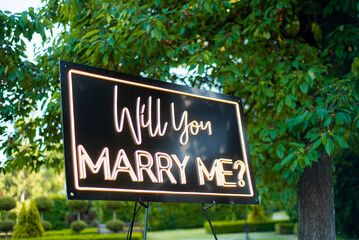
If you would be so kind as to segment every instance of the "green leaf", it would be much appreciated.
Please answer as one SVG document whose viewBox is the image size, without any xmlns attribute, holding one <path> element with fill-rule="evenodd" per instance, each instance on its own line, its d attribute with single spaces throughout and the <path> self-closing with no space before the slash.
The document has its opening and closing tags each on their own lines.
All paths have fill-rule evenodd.
<svg viewBox="0 0 359 240">
<path fill-rule="evenodd" d="M 96 30 L 93 30 L 87 33 L 83 36 L 83 38 L 87 38 L 98 33 L 100 30 L 98 29 L 94 29 Z"/>
<path fill-rule="evenodd" d="M 308 70 L 308 74 L 312 80 L 315 80 L 315 74 L 312 70 Z"/>
<path fill-rule="evenodd" d="M 284 166 L 285 165 L 294 158 L 294 154 L 292 154 L 288 155 L 285 159 L 282 160 L 281 165 Z"/>
<path fill-rule="evenodd" d="M 293 106 L 292 105 L 292 99 L 290 95 L 287 95 L 285 98 L 285 104 L 289 107 Z"/>
<path fill-rule="evenodd" d="M 335 140 L 339 143 L 340 147 L 344 148 L 348 148 L 348 144 L 345 140 L 344 137 L 337 135 L 333 137 L 335 138 Z"/>
<path fill-rule="evenodd" d="M 268 87 L 265 91 L 266 95 L 269 97 L 274 97 L 274 90 L 272 89 L 268 89 Z"/>
<path fill-rule="evenodd" d="M 279 144 L 276 149 L 276 153 L 279 158 L 282 159 L 284 155 L 285 149 L 283 145 L 281 144 Z"/>
<path fill-rule="evenodd" d="M 331 156 L 331 155 L 334 151 L 334 142 L 331 138 L 327 138 L 326 145 L 325 144 L 325 149 L 329 156 Z"/>
<path fill-rule="evenodd" d="M 327 142 L 327 137 L 326 133 L 323 133 L 321 137 L 321 138 L 322 143 L 325 147 Z"/>
<path fill-rule="evenodd" d="M 323 139 L 319 138 L 317 140 L 313 145 L 313 149 L 317 148 L 320 144 L 321 144 L 322 140 Z"/>
<path fill-rule="evenodd" d="M 300 88 L 302 92 L 306 94 L 308 90 L 308 84 L 306 82 L 302 82 L 304 83 L 300 84 Z"/>
</svg>

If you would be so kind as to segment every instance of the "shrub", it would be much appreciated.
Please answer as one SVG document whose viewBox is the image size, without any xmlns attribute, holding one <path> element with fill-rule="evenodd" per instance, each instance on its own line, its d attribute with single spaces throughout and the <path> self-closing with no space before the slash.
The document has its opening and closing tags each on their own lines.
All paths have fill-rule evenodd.
<svg viewBox="0 0 359 240">
<path fill-rule="evenodd" d="M 243 220 L 240 220 L 236 221 L 213 221 L 212 224 L 214 229 L 216 233 L 231 233 L 244 232 L 245 230 L 245 221 Z M 248 231 L 253 232 L 259 232 L 274 231 L 275 229 L 275 224 L 278 223 L 289 223 L 289 220 L 268 220 L 264 222 L 249 222 L 247 223 L 248 229 Z M 205 230 L 209 233 L 211 233 L 211 230 L 208 222 L 205 222 L 204 225 Z"/>
<path fill-rule="evenodd" d="M 5 221 L 1 221 L 0 224 L 0 232 L 5 232 L 6 236 L 5 234 L 5 237 L 7 240 L 7 235 L 9 231 L 10 233 L 11 229 L 12 231 L 15 224 L 13 221 L 9 220 L 3 220 Z"/>
<path fill-rule="evenodd" d="M 12 235 L 13 240 L 14 239 L 27 238 L 29 237 L 29 235 L 26 230 L 25 225 L 26 227 L 27 217 L 27 213 L 26 208 L 24 203 L 23 203 L 20 211 L 17 224 L 14 227 L 14 231 Z"/>
<path fill-rule="evenodd" d="M 39 210 L 41 214 L 41 218 L 42 222 L 44 220 L 43 216 L 43 212 L 51 210 L 54 206 L 54 201 L 47 197 L 43 196 L 35 199 L 35 202 L 38 210 Z"/>
<path fill-rule="evenodd" d="M 73 221 L 70 226 L 71 229 L 78 234 L 84 229 L 85 229 L 87 225 L 86 224 L 85 222 L 80 220 L 75 220 L 77 221 Z"/>
<path fill-rule="evenodd" d="M 253 206 L 253 208 L 250 212 L 248 218 L 248 222 L 264 222 L 266 220 L 266 216 L 264 211 L 262 207 L 255 205 L 257 206 Z"/>
<path fill-rule="evenodd" d="M 275 224 L 275 234 L 293 234 L 294 224 L 295 223 L 279 223 Z"/>
<path fill-rule="evenodd" d="M 16 207 L 16 203 L 15 199 L 11 197 L 5 197 L 7 196 L 0 198 L 0 208 L 1 210 L 5 210 L 7 211 L 12 209 Z"/>
<path fill-rule="evenodd" d="M 24 204 L 23 204 L 20 212 L 18 221 L 14 228 L 14 232 L 12 238 L 15 239 L 23 238 L 38 237 L 42 237 L 46 234 L 45 233 L 40 220 L 40 216 L 35 203 L 34 201 L 31 201 L 28 212 Z"/>
<path fill-rule="evenodd" d="M 81 211 L 86 211 L 89 206 L 89 201 L 85 200 L 69 200 L 67 203 L 68 208 L 75 210 L 77 213 L 77 220 L 80 220 L 80 215 Z"/>
<path fill-rule="evenodd" d="M 47 231 L 52 229 L 52 224 L 48 221 L 42 221 L 42 225 L 45 231 Z"/>
<path fill-rule="evenodd" d="M 110 220 L 106 222 L 106 228 L 110 230 L 115 233 L 122 230 L 124 226 L 124 222 L 120 220 L 114 219 L 116 220 Z"/>
<path fill-rule="evenodd" d="M 57 230 L 65 228 L 69 226 L 70 225 L 66 225 L 66 212 L 68 211 L 67 204 L 66 206 L 67 201 L 66 196 L 62 195 L 55 195 L 50 198 L 54 201 L 54 207 L 50 211 L 44 212 L 44 218 L 49 221 L 50 221 L 52 225 L 52 229 L 57 229 Z"/>
<path fill-rule="evenodd" d="M 7 196 L 0 198 L 0 210 L 4 210 L 6 211 L 5 220 L 8 220 L 8 211 L 16 207 L 16 203 L 15 199 L 11 197 L 5 197 Z"/>
<path fill-rule="evenodd" d="M 28 211 L 27 219 L 26 230 L 28 233 L 30 237 L 41 237 L 45 236 L 45 232 L 43 227 L 41 223 L 40 215 L 38 209 L 37 209 L 35 201 L 31 201 L 30 204 Z"/>
<path fill-rule="evenodd" d="M 118 201 L 107 201 L 105 204 L 106 208 L 107 208 L 113 211 L 113 220 L 115 220 L 117 218 L 116 213 L 117 210 L 121 208 L 124 204 L 122 202 Z"/>
</svg>

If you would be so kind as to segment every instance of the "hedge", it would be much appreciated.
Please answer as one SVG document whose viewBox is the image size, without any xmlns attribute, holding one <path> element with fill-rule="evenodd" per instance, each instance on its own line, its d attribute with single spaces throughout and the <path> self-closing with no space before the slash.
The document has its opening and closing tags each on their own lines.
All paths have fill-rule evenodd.
<svg viewBox="0 0 359 240">
<path fill-rule="evenodd" d="M 245 232 L 245 221 L 243 220 L 239 220 L 237 221 L 214 221 L 213 220 L 212 225 L 216 233 L 220 234 L 221 233 L 232 233 Z M 264 222 L 249 222 L 247 223 L 248 227 L 248 232 L 262 232 L 271 231 L 271 232 L 275 231 L 275 224 L 280 223 L 290 223 L 290 220 L 268 220 Z M 205 222 L 204 225 L 205 230 L 209 233 L 211 233 L 212 232 L 208 222 Z"/>
<path fill-rule="evenodd" d="M 122 233 L 118 234 L 89 234 L 69 235 L 54 235 L 41 238 L 27 238 L 23 240 L 89 240 L 87 239 L 96 240 L 126 240 L 127 236 L 127 233 Z M 142 240 L 143 238 L 143 234 L 139 232 L 133 232 L 132 235 L 132 239 L 135 240 Z"/>
<path fill-rule="evenodd" d="M 275 224 L 275 234 L 293 234 L 294 224 L 295 223 L 279 223 Z"/>
</svg>

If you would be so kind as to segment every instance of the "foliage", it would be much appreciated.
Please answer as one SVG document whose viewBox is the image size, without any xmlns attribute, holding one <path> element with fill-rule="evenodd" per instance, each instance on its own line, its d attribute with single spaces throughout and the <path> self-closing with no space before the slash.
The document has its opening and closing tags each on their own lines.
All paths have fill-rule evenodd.
<svg viewBox="0 0 359 240">
<path fill-rule="evenodd" d="M 111 210 L 117 210 L 123 206 L 124 206 L 123 202 L 117 201 L 106 201 L 105 204 L 106 208 L 107 208 Z"/>
<path fill-rule="evenodd" d="M 263 206 L 258 205 L 254 205 L 256 206 L 253 206 L 251 211 L 249 212 L 248 219 L 249 222 L 262 222 L 266 220 L 266 216 L 262 207 Z"/>
<path fill-rule="evenodd" d="M 46 240 L 89 240 L 87 239 L 96 240 L 126 240 L 127 238 L 127 233 L 107 234 L 99 234 L 95 233 L 89 234 L 83 234 L 83 232 L 82 231 L 80 235 L 75 234 L 73 235 L 53 235 L 47 236 L 43 238 L 26 238 L 29 240 L 41 240 L 39 239 Z M 139 232 L 134 232 L 132 235 L 132 239 L 135 240 L 142 240 L 143 238 L 143 234 Z"/>
<path fill-rule="evenodd" d="M 36 65 L 26 60 L 25 50 L 26 50 L 24 39 L 31 40 L 33 35 L 36 33 L 40 34 L 44 41 L 46 40 L 45 29 L 51 27 L 51 22 L 48 20 L 41 20 L 32 7 L 22 13 L 12 14 L 7 11 L 0 11 L 0 24 L 2 27 L 0 31 L 0 132 L 2 137 L 0 142 L 6 158 L 0 169 L 3 173 L 26 168 L 30 170 L 38 171 L 42 165 L 59 168 L 59 163 L 47 161 L 43 156 L 43 140 L 37 137 L 37 128 L 39 121 L 31 117 L 31 113 L 37 109 L 39 101 L 44 97 L 44 86 L 40 79 L 41 72 Z M 11 126 L 15 126 L 15 131 L 11 131 Z"/>
<path fill-rule="evenodd" d="M 41 217 L 41 221 L 45 220 L 44 219 L 43 216 L 43 212 L 51 210 L 54 206 L 54 201 L 51 199 L 45 196 L 41 196 L 43 197 L 39 197 L 35 198 L 35 202 L 38 210 L 40 211 Z"/>
<path fill-rule="evenodd" d="M 276 224 L 275 225 L 275 233 L 278 234 L 293 234 L 294 227 L 294 223 L 278 223 Z"/>
<path fill-rule="evenodd" d="M 52 225 L 51 222 L 47 221 L 42 221 L 41 223 L 43 227 L 44 230 L 47 231 L 52 229 Z"/>
<path fill-rule="evenodd" d="M 124 205 L 123 202 L 117 201 L 106 201 L 105 204 L 106 208 L 107 208 L 113 211 L 113 220 L 115 220 L 117 218 L 116 213 L 117 215 L 116 211 L 122 207 Z"/>
<path fill-rule="evenodd" d="M 27 199 L 30 199 L 46 195 L 49 193 L 55 194 L 63 191 L 65 179 L 64 175 L 64 171 L 59 173 L 55 173 L 53 169 L 42 169 L 36 173 L 34 172 L 30 173 L 30 171 L 26 170 L 17 171 L 17 170 L 7 173 L 4 175 L 0 175 L 0 186 L 2 190 L 5 195 L 14 197 L 18 201 L 23 201 Z"/>
<path fill-rule="evenodd" d="M 124 224 L 124 222 L 120 220 L 116 220 L 118 219 L 114 220 L 110 220 L 106 222 L 106 228 L 116 233 L 117 232 L 123 230 Z"/>
<path fill-rule="evenodd" d="M 76 211 L 77 213 L 77 220 L 80 220 L 80 213 L 83 211 L 87 210 L 89 206 L 89 201 L 85 200 L 69 200 L 67 203 L 67 207 Z"/>
<path fill-rule="evenodd" d="M 16 119 L 15 131 L 4 144 L 5 153 L 9 157 L 5 165 L 7 169 L 27 167 L 35 170 L 44 163 L 54 167 L 62 166 L 61 161 L 47 162 L 41 158 L 39 148 L 46 148 L 56 151 L 61 149 L 61 116 L 58 60 L 61 59 L 168 81 L 187 84 L 194 87 L 213 88 L 242 98 L 253 166 L 261 202 L 265 204 L 272 200 L 280 199 L 284 204 L 295 197 L 295 186 L 302 172 L 327 154 L 333 157 L 343 148 L 348 148 L 348 133 L 359 126 L 359 99 L 358 92 L 359 60 L 357 14 L 359 7 L 357 1 L 332 0 L 328 1 L 298 1 L 290 0 L 268 1 L 239 1 L 193 0 L 185 2 L 179 1 L 126 1 L 120 2 L 91 0 L 87 1 L 47 1 L 40 14 L 43 19 L 49 19 L 65 29 L 57 38 L 54 44 L 38 57 L 43 75 L 38 79 L 39 71 L 26 78 L 18 78 L 12 82 L 6 74 L 3 78 L 8 82 L 7 90 L 14 94 L 11 104 L 5 104 L 3 119 L 8 119 L 11 108 Z M 37 102 L 44 101 L 44 114 L 34 119 L 29 119 L 28 114 Z M 172 70 L 179 67 L 184 68 L 188 74 L 179 74 Z M 22 107 L 21 103 L 26 103 L 23 111 L 16 111 L 16 107 Z M 38 94 L 39 85 L 45 94 Z M 41 138 L 35 138 L 37 132 Z M 13 29 L 15 24 L 7 28 Z"/>
<path fill-rule="evenodd" d="M 344 234 L 350 237 L 357 238 L 359 237 L 359 230 L 357 224 L 357 219 L 359 215 L 359 198 L 358 194 L 352 194 L 359 191 L 359 180 L 358 176 L 359 162 L 359 154 L 357 141 L 358 137 L 358 133 L 353 133 L 351 139 L 351 145 L 349 151 L 343 151 L 340 158 L 335 162 L 335 171 L 336 175 L 334 192 L 335 196 L 336 224 L 336 228 L 338 233 Z"/>
<path fill-rule="evenodd" d="M 66 220 L 65 215 L 66 217 L 66 211 L 68 210 L 66 197 L 62 195 L 54 195 L 50 197 L 54 202 L 54 208 L 53 208 L 49 211 L 44 213 L 44 218 L 51 222 L 53 229 L 62 229 L 67 227 L 66 224 Z"/>
<path fill-rule="evenodd" d="M 23 203 L 19 214 L 18 221 L 14 227 L 14 231 L 12 237 L 13 239 L 17 239 L 26 238 L 30 237 L 28 232 L 26 231 L 26 227 L 28 215 L 26 208 L 25 203 Z"/>
<path fill-rule="evenodd" d="M 113 211 L 109 210 L 106 206 L 106 205 L 108 201 L 94 201 L 95 202 L 91 202 L 98 213 L 98 220 L 102 223 L 104 223 L 109 220 L 113 219 Z M 134 204 L 134 202 L 131 202 L 126 201 L 122 202 L 123 206 L 116 211 L 116 212 L 120 217 L 123 221 L 128 222 L 131 220 L 133 212 Z M 140 211 L 137 216 L 136 218 L 142 219 L 143 217 L 143 211 Z"/>
<path fill-rule="evenodd" d="M 26 210 L 25 204 L 23 204 L 20 212 L 18 221 L 14 228 L 14 232 L 12 238 L 17 239 L 33 237 L 44 237 L 45 233 L 42 224 L 41 225 L 40 215 L 36 206 L 36 203 L 33 201 L 31 201 L 28 210 Z"/>
<path fill-rule="evenodd" d="M 70 225 L 70 228 L 75 232 L 78 234 L 84 229 L 85 229 L 87 225 L 84 221 L 79 220 L 75 220 L 77 221 L 73 221 Z"/>
<path fill-rule="evenodd" d="M 236 221 L 212 221 L 212 225 L 216 233 L 224 233 L 245 232 L 245 224 L 246 226 L 245 220 L 238 220 Z M 287 223 L 290 221 L 286 220 L 268 220 L 264 222 L 247 222 L 248 230 L 248 232 L 259 232 L 274 231 L 275 229 L 275 224 L 282 223 Z M 212 231 L 210 227 L 208 222 L 205 222 L 204 225 L 205 230 L 209 233 L 213 232 Z"/>
<path fill-rule="evenodd" d="M 11 229 L 12 231 L 15 224 L 15 222 L 11 220 L 3 220 L 5 221 L 0 221 L 0 232 L 4 232 L 7 233 L 11 231 Z"/>
<path fill-rule="evenodd" d="M 67 207 L 71 209 L 73 209 L 77 211 L 83 211 L 87 209 L 89 205 L 89 201 L 87 200 L 69 200 L 67 203 Z"/>
<path fill-rule="evenodd" d="M 5 197 L 0 198 L 0 210 L 5 210 L 6 212 L 6 219 L 5 217 L 6 221 L 8 217 L 8 211 L 16 207 L 16 202 L 14 198 L 5 196 Z"/>
<path fill-rule="evenodd" d="M 41 220 L 39 212 L 36 206 L 36 205 L 35 201 L 31 201 L 29 207 L 27 215 L 27 221 L 25 227 L 25 228 L 30 237 L 41 237 L 45 236 L 45 232 L 43 227 L 41 223 Z"/>
<path fill-rule="evenodd" d="M 44 196 L 39 197 L 35 198 L 35 201 L 37 208 L 40 212 L 47 211 L 51 210 L 54 206 L 54 202 L 51 198 Z"/>
</svg>

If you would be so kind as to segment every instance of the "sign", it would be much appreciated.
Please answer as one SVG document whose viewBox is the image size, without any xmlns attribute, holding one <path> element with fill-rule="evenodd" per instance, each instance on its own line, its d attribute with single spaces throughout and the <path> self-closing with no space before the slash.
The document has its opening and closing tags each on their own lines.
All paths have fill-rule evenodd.
<svg viewBox="0 0 359 240">
<path fill-rule="evenodd" d="M 60 63 L 66 178 L 68 199 L 120 200 L 174 202 L 207 202 L 256 204 L 258 201 L 248 147 L 240 99 L 234 97 L 159 81 L 62 61 Z"/>
</svg>

